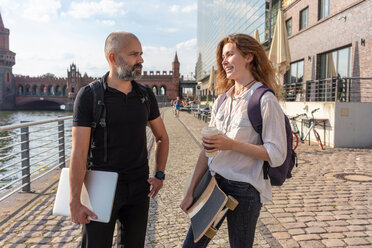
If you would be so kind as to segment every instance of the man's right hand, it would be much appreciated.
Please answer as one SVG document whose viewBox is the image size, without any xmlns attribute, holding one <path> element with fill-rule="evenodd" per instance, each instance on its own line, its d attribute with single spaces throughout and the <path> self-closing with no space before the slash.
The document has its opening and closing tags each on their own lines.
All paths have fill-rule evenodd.
<svg viewBox="0 0 372 248">
<path fill-rule="evenodd" d="M 88 216 L 92 218 L 93 219 L 97 219 L 97 216 L 91 211 L 86 207 L 79 202 L 70 202 L 70 214 L 72 222 L 73 222 L 77 224 L 86 224 L 90 223 L 90 219 L 89 221 Z"/>
<path fill-rule="evenodd" d="M 191 195 L 186 195 L 182 202 L 181 202 L 180 207 L 186 214 L 187 212 L 187 210 L 191 205 L 193 201 L 193 196 Z"/>
</svg>

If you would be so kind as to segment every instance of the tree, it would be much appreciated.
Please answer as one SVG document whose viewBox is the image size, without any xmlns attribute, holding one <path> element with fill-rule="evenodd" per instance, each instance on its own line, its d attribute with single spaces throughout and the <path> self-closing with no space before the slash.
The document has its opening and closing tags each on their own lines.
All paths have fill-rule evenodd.
<svg viewBox="0 0 372 248">
<path fill-rule="evenodd" d="M 54 74 L 50 73 L 44 73 L 46 74 L 42 75 L 42 77 L 51 78 L 55 78 L 56 76 Z"/>
</svg>

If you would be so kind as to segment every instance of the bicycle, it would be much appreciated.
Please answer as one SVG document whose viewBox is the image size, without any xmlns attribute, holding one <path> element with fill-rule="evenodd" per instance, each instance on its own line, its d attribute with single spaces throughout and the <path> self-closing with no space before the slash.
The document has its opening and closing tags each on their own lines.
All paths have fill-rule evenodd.
<svg viewBox="0 0 372 248">
<path fill-rule="evenodd" d="M 324 148 L 320 138 L 320 136 L 316 130 L 315 131 L 315 127 L 317 124 L 313 114 L 320 109 L 318 108 L 314 109 L 311 113 L 312 117 L 313 118 L 309 119 L 306 113 L 301 114 L 294 117 L 289 117 L 292 126 L 293 144 L 293 150 L 297 149 L 299 139 L 302 143 L 303 143 L 310 134 L 311 130 L 313 130 L 314 135 L 320 148 L 324 151 Z M 306 134 L 304 136 L 302 132 L 300 133 L 299 129 L 298 129 L 296 120 L 301 116 L 305 116 L 309 121 L 310 122 L 310 126 Z"/>
</svg>

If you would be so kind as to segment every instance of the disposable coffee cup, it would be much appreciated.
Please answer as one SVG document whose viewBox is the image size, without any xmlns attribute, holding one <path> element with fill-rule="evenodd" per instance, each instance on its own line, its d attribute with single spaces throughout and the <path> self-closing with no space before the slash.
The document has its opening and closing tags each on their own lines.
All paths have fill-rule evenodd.
<svg viewBox="0 0 372 248">
<path fill-rule="evenodd" d="M 214 136 L 218 134 L 218 130 L 214 127 L 204 127 L 201 132 L 202 137 L 207 137 Z M 205 155 L 208 157 L 213 157 L 217 155 L 217 151 L 211 153 L 209 152 L 205 152 Z M 214 148 L 208 148 L 204 147 L 205 150 L 211 150 Z"/>
</svg>

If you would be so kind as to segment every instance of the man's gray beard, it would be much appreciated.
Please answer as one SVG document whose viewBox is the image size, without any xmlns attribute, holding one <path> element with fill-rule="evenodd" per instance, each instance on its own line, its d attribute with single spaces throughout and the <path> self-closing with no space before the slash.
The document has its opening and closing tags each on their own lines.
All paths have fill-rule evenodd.
<svg viewBox="0 0 372 248">
<path fill-rule="evenodd" d="M 117 75 L 120 80 L 129 81 L 136 80 L 140 79 L 142 75 L 141 76 L 141 71 L 134 70 L 133 71 L 131 67 L 129 70 L 125 70 L 124 68 L 120 67 L 119 66 L 117 73 Z"/>
<path fill-rule="evenodd" d="M 126 66 L 127 68 L 128 66 L 123 59 L 119 56 L 119 63 L 120 63 L 117 71 L 117 75 L 120 80 L 130 81 L 140 79 L 142 75 L 141 74 L 141 70 L 136 70 L 132 67 L 126 70 Z"/>
</svg>

